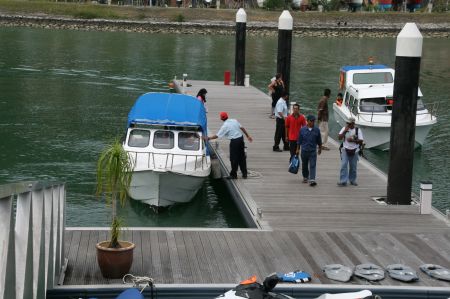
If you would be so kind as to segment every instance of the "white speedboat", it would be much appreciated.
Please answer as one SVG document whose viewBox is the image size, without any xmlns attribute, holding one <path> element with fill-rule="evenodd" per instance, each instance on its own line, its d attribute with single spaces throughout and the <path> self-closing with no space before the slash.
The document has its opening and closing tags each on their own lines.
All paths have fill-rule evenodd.
<svg viewBox="0 0 450 299">
<path fill-rule="evenodd" d="M 194 97 L 188 95 L 165 93 L 146 93 L 137 99 L 128 116 L 128 124 L 126 137 L 123 146 L 134 162 L 134 169 L 130 187 L 128 191 L 130 197 L 155 207 L 164 207 L 178 203 L 189 202 L 201 187 L 205 178 L 210 174 L 211 168 L 210 156 L 203 137 L 207 135 L 207 123 L 204 105 Z"/>
<path fill-rule="evenodd" d="M 395 70 L 383 65 L 362 65 L 360 66 L 343 66 L 340 71 L 339 85 L 343 95 L 343 103 L 340 105 L 333 103 L 333 108 L 335 119 L 340 126 L 344 126 L 350 117 L 356 118 L 356 125 L 363 129 L 365 148 L 374 148 L 382 150 L 388 150 L 390 145 L 391 122 L 393 98 L 394 78 Z M 416 146 L 422 146 L 431 128 L 437 121 L 435 114 L 436 104 L 431 105 L 429 110 L 424 104 L 422 100 L 422 93 L 419 88 L 418 94 L 415 136 Z"/>
</svg>

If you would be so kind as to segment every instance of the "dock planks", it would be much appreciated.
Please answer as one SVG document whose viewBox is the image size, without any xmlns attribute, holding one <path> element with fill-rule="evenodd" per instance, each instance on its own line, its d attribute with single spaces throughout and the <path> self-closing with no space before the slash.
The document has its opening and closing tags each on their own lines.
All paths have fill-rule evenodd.
<svg viewBox="0 0 450 299">
<path fill-rule="evenodd" d="M 321 268 L 327 263 L 340 263 L 350 266 L 370 262 L 384 266 L 394 263 L 404 263 L 417 270 L 421 280 L 413 285 L 426 287 L 439 286 L 449 287 L 450 283 L 431 279 L 419 271 L 419 265 L 427 263 L 436 263 L 450 268 L 450 230 L 448 225 L 432 215 L 420 215 L 418 206 L 386 206 L 378 204 L 372 197 L 386 196 L 386 177 L 366 161 L 360 161 L 358 168 L 358 186 L 340 187 L 336 186 L 339 168 L 339 155 L 335 142 L 330 145 L 331 151 L 325 151 L 318 157 L 317 186 L 313 187 L 301 183 L 301 175 L 292 175 L 287 172 L 289 152 L 276 153 L 272 151 L 275 122 L 268 117 L 270 101 L 267 95 L 253 87 L 224 86 L 222 82 L 200 81 L 188 81 L 192 86 L 185 89 L 186 93 L 195 95 L 200 88 L 208 89 L 208 122 L 210 135 L 216 133 L 222 123 L 217 115 L 221 111 L 227 111 L 231 118 L 236 118 L 249 132 L 254 139 L 253 143 L 246 142 L 248 149 L 248 167 L 251 172 L 247 180 L 240 179 L 231 182 L 243 196 L 260 229 L 130 229 L 126 235 L 136 243 L 134 262 L 130 272 L 135 275 L 152 276 L 157 284 L 202 284 L 236 283 L 255 274 L 260 278 L 272 272 L 285 272 L 300 269 L 313 274 L 312 284 L 337 284 L 323 276 Z M 122 281 L 103 279 L 95 264 L 95 242 L 106 237 L 105 230 L 71 228 L 66 231 L 66 247 L 69 263 L 63 285 L 86 285 L 120 283 Z M 228 140 L 218 140 L 216 149 L 229 170 Z M 386 278 L 379 285 L 399 286 L 405 284 Z M 354 279 L 353 284 L 368 284 L 363 280 Z M 263 216 L 258 216 L 258 208 Z"/>
</svg>

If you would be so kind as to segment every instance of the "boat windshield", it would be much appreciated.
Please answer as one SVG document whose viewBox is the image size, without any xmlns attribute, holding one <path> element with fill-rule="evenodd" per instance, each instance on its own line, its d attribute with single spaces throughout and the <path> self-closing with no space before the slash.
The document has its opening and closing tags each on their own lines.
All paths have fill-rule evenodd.
<svg viewBox="0 0 450 299">
<path fill-rule="evenodd" d="M 353 76 L 353 83 L 356 84 L 378 84 L 393 83 L 393 78 L 392 73 L 388 72 L 376 72 L 372 73 L 355 73 Z"/>
<path fill-rule="evenodd" d="M 419 99 L 418 97 L 417 102 L 417 111 L 425 110 L 426 109 L 425 105 L 420 97 Z"/>
<path fill-rule="evenodd" d="M 360 104 L 360 111 L 363 112 L 371 112 L 369 113 L 376 112 L 387 112 L 386 100 L 383 96 L 379 98 L 371 98 L 361 99 Z"/>
<path fill-rule="evenodd" d="M 178 147 L 183 150 L 197 151 L 200 147 L 200 138 L 198 134 L 197 133 L 189 132 L 180 132 L 178 135 Z"/>
<path fill-rule="evenodd" d="M 134 129 L 130 132 L 128 142 L 128 146 L 133 147 L 138 147 L 143 148 L 148 146 L 149 145 L 150 137 L 150 131 L 146 130 Z"/>
<path fill-rule="evenodd" d="M 174 133 L 170 131 L 165 131 L 161 130 L 159 131 L 155 131 L 153 141 L 153 147 L 156 149 L 172 149 L 174 146 Z"/>
</svg>

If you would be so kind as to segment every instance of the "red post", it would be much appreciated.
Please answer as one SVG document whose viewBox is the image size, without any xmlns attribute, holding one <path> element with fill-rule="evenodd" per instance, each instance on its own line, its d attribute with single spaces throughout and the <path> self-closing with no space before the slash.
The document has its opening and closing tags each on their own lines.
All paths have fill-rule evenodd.
<svg viewBox="0 0 450 299">
<path fill-rule="evenodd" d="M 224 72 L 224 85 L 230 85 L 231 76 L 231 72 L 228 70 Z"/>
</svg>

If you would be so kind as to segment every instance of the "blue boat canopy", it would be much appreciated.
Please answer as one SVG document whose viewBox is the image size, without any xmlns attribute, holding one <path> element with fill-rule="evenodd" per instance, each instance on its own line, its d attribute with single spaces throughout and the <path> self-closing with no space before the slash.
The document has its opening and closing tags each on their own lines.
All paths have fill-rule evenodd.
<svg viewBox="0 0 450 299">
<path fill-rule="evenodd" d="M 129 128 L 131 124 L 165 125 L 184 126 L 200 126 L 205 136 L 206 135 L 207 129 L 207 121 L 205 108 L 202 102 L 192 96 L 183 94 L 167 93 L 147 93 L 142 95 L 138 98 L 128 114 L 128 121 L 127 125 Z"/>
<path fill-rule="evenodd" d="M 341 71 L 347 72 L 348 71 L 355 70 L 359 70 L 376 69 L 384 69 L 388 68 L 387 66 L 379 64 L 380 65 L 366 65 L 348 66 L 343 66 L 341 69 Z"/>
</svg>

